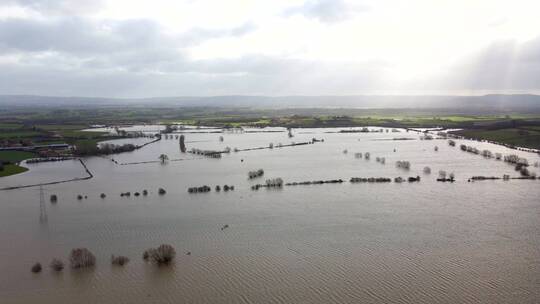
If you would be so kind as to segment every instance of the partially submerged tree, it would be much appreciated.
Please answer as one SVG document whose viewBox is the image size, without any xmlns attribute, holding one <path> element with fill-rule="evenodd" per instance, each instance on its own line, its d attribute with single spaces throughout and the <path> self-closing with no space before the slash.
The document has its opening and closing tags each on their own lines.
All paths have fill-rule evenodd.
<svg viewBox="0 0 540 304">
<path fill-rule="evenodd" d="M 169 159 L 167 155 L 166 154 L 162 154 L 157 158 L 159 158 L 162 164 L 163 164 Z"/>
<path fill-rule="evenodd" d="M 123 266 L 129 262 L 129 258 L 125 256 L 116 256 L 112 255 L 111 257 L 111 261 L 112 265 L 114 265 Z"/>
<path fill-rule="evenodd" d="M 96 259 L 92 252 L 91 252 L 86 248 L 76 248 L 71 251 L 70 258 L 70 262 L 71 268 L 77 269 L 78 268 L 84 268 L 94 266 L 95 264 Z"/>
<path fill-rule="evenodd" d="M 185 140 L 185 136 L 182 134 L 180 137 L 180 149 L 182 153 L 185 153 L 186 151 Z"/>
<path fill-rule="evenodd" d="M 143 254 L 143 259 L 148 260 L 158 265 L 166 265 L 171 263 L 174 259 L 176 255 L 176 251 L 175 251 L 174 247 L 168 244 L 163 244 L 158 247 L 146 250 Z"/>
<path fill-rule="evenodd" d="M 50 264 L 50 268 L 53 270 L 58 272 L 63 270 L 64 268 L 64 264 L 60 259 L 54 258 L 53 259 Z"/>
</svg>

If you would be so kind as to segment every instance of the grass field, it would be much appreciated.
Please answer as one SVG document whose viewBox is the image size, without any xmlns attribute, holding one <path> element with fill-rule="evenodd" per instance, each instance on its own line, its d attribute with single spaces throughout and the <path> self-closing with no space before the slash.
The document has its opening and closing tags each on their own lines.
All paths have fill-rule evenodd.
<svg viewBox="0 0 540 304">
<path fill-rule="evenodd" d="M 36 157 L 36 154 L 30 152 L 20 151 L 0 151 L 0 161 L 9 162 L 18 162 L 23 160 L 32 158 Z"/>
<path fill-rule="evenodd" d="M 4 132 L 0 133 L 0 139 L 17 138 L 27 138 L 34 137 L 40 135 L 40 132 L 28 130 L 29 131 L 25 130 L 20 131 L 16 130 L 18 131 L 8 132 Z"/>
<path fill-rule="evenodd" d="M 540 130 L 537 131 L 527 128 L 527 130 L 514 128 L 507 128 L 509 129 L 487 130 L 463 130 L 455 133 L 466 137 L 478 139 L 483 139 L 512 145 L 522 147 L 532 148 L 536 149 L 540 149 Z"/>
<path fill-rule="evenodd" d="M 28 169 L 24 167 L 18 166 L 19 165 L 7 164 L 9 165 L 4 165 L 4 169 L 0 171 L 0 177 L 3 177 L 12 175 L 17 174 L 28 171 Z"/>
</svg>

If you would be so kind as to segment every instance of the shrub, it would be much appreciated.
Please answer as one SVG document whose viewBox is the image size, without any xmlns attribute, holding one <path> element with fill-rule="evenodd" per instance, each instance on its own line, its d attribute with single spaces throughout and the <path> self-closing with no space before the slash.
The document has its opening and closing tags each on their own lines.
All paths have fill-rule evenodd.
<svg viewBox="0 0 540 304">
<path fill-rule="evenodd" d="M 143 253 L 143 259 L 149 260 L 157 265 L 168 264 L 174 260 L 176 253 L 174 247 L 167 244 L 163 244 L 158 247 L 150 249 Z"/>
<path fill-rule="evenodd" d="M 166 192 L 163 188 L 159 188 L 158 193 L 160 194 L 158 195 L 162 195 L 166 194 Z"/>
<path fill-rule="evenodd" d="M 50 196 L 50 202 L 52 203 L 56 203 L 58 199 L 57 196 L 58 195 L 54 195 L 54 194 Z"/>
<path fill-rule="evenodd" d="M 396 164 L 397 167 L 400 168 L 407 170 L 411 169 L 410 168 L 410 162 L 408 161 L 397 161 Z"/>
<path fill-rule="evenodd" d="M 41 272 L 42 268 L 41 264 L 38 262 L 39 263 L 35 263 L 32 267 L 31 270 L 33 273 L 37 273 Z"/>
<path fill-rule="evenodd" d="M 147 261 L 148 260 L 150 256 L 150 251 L 153 249 L 148 249 L 144 251 L 143 254 L 143 260 Z"/>
<path fill-rule="evenodd" d="M 55 258 L 51 261 L 50 265 L 51 269 L 58 272 L 63 270 L 64 266 L 64 263 L 59 259 Z"/>
<path fill-rule="evenodd" d="M 71 251 L 70 258 L 70 264 L 72 269 L 81 268 L 90 267 L 95 265 L 95 256 L 86 248 L 76 248 Z"/>
<path fill-rule="evenodd" d="M 112 265 L 117 265 L 122 266 L 128 263 L 129 262 L 129 258 L 124 256 L 116 256 L 112 255 L 111 257 L 111 261 Z"/>
<path fill-rule="evenodd" d="M 107 196 L 103 193 L 101 193 L 100 197 L 103 199 Z"/>
</svg>

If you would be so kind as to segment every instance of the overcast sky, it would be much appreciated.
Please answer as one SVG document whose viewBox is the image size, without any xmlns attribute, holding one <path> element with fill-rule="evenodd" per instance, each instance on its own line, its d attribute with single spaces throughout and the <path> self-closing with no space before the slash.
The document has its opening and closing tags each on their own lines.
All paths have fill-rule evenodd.
<svg viewBox="0 0 540 304">
<path fill-rule="evenodd" d="M 263 0 L 151 0 L 0 0 L 0 94 L 29 94 L 69 96 L 137 97 L 203 95 L 307 95 L 536 93 L 540 92 L 540 1 L 500 0 Z"/>
</svg>

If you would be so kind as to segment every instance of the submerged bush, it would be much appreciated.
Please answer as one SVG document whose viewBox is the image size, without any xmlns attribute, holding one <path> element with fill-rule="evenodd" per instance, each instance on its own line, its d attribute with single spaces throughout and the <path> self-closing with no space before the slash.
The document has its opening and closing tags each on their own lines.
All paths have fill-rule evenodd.
<svg viewBox="0 0 540 304">
<path fill-rule="evenodd" d="M 51 261 L 50 265 L 51 269 L 58 272 L 63 270 L 64 268 L 64 263 L 59 259 L 55 258 Z"/>
<path fill-rule="evenodd" d="M 158 247 L 146 250 L 143 254 L 143 260 L 149 260 L 154 263 L 158 265 L 167 264 L 171 263 L 174 259 L 176 254 L 174 247 L 168 244 L 163 244 Z"/>
<path fill-rule="evenodd" d="M 38 263 L 40 262 L 36 263 L 32 266 L 31 271 L 34 273 L 38 273 L 42 271 L 42 267 L 40 263 Z"/>
<path fill-rule="evenodd" d="M 96 260 L 94 255 L 86 248 L 76 248 L 71 251 L 70 258 L 70 262 L 71 268 L 82 268 L 94 266 Z"/>
<path fill-rule="evenodd" d="M 263 169 L 259 169 L 254 171 L 249 171 L 248 175 L 249 179 L 252 179 L 263 176 L 264 175 L 264 171 Z"/>
<path fill-rule="evenodd" d="M 401 168 L 407 170 L 411 169 L 410 168 L 410 162 L 408 161 L 397 161 L 396 163 L 396 167 Z"/>
<path fill-rule="evenodd" d="M 111 257 L 111 261 L 112 265 L 117 265 L 122 266 L 128 263 L 129 262 L 129 258 L 124 256 L 116 256 L 112 255 Z"/>
</svg>

